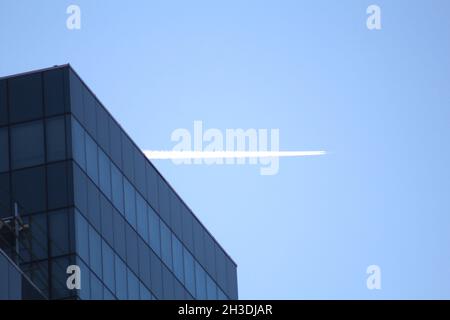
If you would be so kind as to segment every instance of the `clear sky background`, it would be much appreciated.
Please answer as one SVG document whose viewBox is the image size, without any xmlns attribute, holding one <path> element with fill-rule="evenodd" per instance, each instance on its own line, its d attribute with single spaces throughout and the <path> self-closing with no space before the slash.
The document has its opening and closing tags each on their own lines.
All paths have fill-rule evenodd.
<svg viewBox="0 0 450 320">
<path fill-rule="evenodd" d="M 330 154 L 319 157 L 281 159 L 278 176 L 260 176 L 258 166 L 239 166 L 175 165 L 170 161 L 153 161 L 157 167 L 238 264 L 240 299 L 367 298 L 450 298 L 450 1 L 446 0 L 265 1 L 261 0 L 116 1 L 110 0 L 44 1 L 0 0 L 0 76 L 66 63 L 70 63 L 142 149 L 173 149 L 170 135 L 177 127 L 192 130 L 193 120 L 202 120 L 206 128 L 279 128 L 281 150 L 327 150 Z M 382 31 L 369 31 L 366 27 L 366 9 L 371 3 L 381 6 Z M 382 290 L 366 289 L 366 267 L 372 264 L 380 265 L 382 274 Z M 81 30 L 66 29 L 66 7 L 75 3 L 81 7 Z"/>
</svg>

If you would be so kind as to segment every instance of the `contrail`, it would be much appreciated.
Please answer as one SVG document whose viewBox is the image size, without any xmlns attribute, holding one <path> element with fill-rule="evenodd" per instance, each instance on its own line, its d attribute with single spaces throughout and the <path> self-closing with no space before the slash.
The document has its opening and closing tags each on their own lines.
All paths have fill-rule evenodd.
<svg viewBox="0 0 450 320">
<path fill-rule="evenodd" d="M 150 159 L 195 159 L 218 158 L 251 158 L 274 157 L 292 157 L 315 156 L 325 155 L 327 151 L 161 151 L 143 150 L 144 154 Z"/>
</svg>

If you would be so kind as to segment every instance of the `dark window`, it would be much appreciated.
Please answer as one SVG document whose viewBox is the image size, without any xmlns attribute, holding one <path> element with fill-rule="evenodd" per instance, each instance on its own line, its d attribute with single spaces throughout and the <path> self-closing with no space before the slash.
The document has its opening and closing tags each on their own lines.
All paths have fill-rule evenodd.
<svg viewBox="0 0 450 320">
<path fill-rule="evenodd" d="M 160 232 L 160 220 L 158 216 L 155 212 L 151 207 L 146 207 L 148 208 L 149 228 L 149 243 L 151 247 L 155 252 L 158 256 L 161 256 Z"/>
<path fill-rule="evenodd" d="M 3 173 L 5 174 L 0 174 L 0 202 L 2 205 L 3 210 L 0 210 L 0 218 L 2 218 L 7 217 L 12 215 L 11 212 L 10 206 L 11 202 L 10 183 L 10 177 L 9 173 Z"/>
<path fill-rule="evenodd" d="M 97 109 L 97 140 L 100 146 L 109 154 L 110 152 L 109 129 L 109 116 L 107 112 L 103 107 L 99 106 Z"/>
<path fill-rule="evenodd" d="M 73 157 L 76 162 L 84 169 L 86 168 L 86 163 L 85 142 L 85 133 L 83 129 L 79 123 L 73 118 L 72 119 L 72 141 Z"/>
<path fill-rule="evenodd" d="M 115 290 L 115 275 L 114 254 L 112 248 L 104 241 L 102 241 L 102 252 L 103 274 L 103 280 L 106 285 L 110 290 L 114 292 Z"/>
<path fill-rule="evenodd" d="M 46 133 L 47 155 L 47 161 L 56 161 L 65 159 L 66 155 L 65 125 L 65 121 L 64 117 L 58 117 L 46 120 Z"/>
<path fill-rule="evenodd" d="M 194 246 L 194 254 L 198 261 L 204 266 L 206 266 L 205 260 L 204 234 L 204 230 L 198 220 L 194 218 L 193 221 Z"/>
<path fill-rule="evenodd" d="M 156 255 L 153 254 L 153 252 L 150 252 L 151 277 L 151 287 L 152 291 L 158 298 L 162 298 L 162 266 L 161 262 Z"/>
<path fill-rule="evenodd" d="M 226 275 L 227 275 L 226 271 L 226 267 L 225 254 L 216 242 L 215 246 L 216 258 L 216 277 L 218 285 L 224 288 L 226 287 Z"/>
<path fill-rule="evenodd" d="M 63 114 L 65 111 L 65 98 L 64 85 L 65 87 L 64 74 L 65 70 L 61 69 L 57 69 L 49 71 L 43 73 L 44 81 L 44 96 L 45 112 L 46 116 L 50 116 L 54 115 Z"/>
<path fill-rule="evenodd" d="M 152 300 L 152 297 L 150 292 L 141 282 L 140 284 L 140 300 Z"/>
<path fill-rule="evenodd" d="M 139 260 L 139 275 L 142 281 L 143 281 L 149 288 L 151 283 L 150 274 L 150 252 L 149 254 L 150 249 L 149 248 L 141 238 L 138 238 Z"/>
<path fill-rule="evenodd" d="M 46 206 L 45 169 L 44 167 L 35 167 L 33 168 L 12 172 L 13 198 L 23 207 L 26 213 L 43 212 Z"/>
<path fill-rule="evenodd" d="M 35 122 L 18 125 L 11 128 L 11 142 L 12 164 L 13 169 L 18 169 L 20 168 L 38 165 L 43 163 L 45 159 L 43 124 L 41 120 L 37 122 Z"/>
<path fill-rule="evenodd" d="M 183 204 L 181 209 L 182 211 L 181 215 L 182 217 L 182 238 L 183 242 L 186 246 L 191 252 L 194 252 L 194 248 L 193 229 L 193 216 L 189 209 L 185 206 Z"/>
<path fill-rule="evenodd" d="M 126 259 L 128 266 L 130 266 L 133 271 L 137 273 L 139 272 L 138 250 L 138 243 L 137 238 L 138 238 L 137 234 L 134 230 L 129 224 L 125 224 L 126 242 L 126 253 L 127 259 Z"/>
<path fill-rule="evenodd" d="M 117 123 L 110 116 L 109 118 L 109 122 L 110 136 L 109 136 L 111 156 L 114 163 L 120 168 L 122 168 L 122 151 L 121 134 L 121 130 Z"/>
<path fill-rule="evenodd" d="M 90 270 L 87 266 L 81 259 L 77 258 L 76 261 L 76 265 L 80 266 L 81 278 L 81 288 L 78 292 L 79 297 L 83 300 L 88 300 L 91 298 L 90 291 L 90 280 L 91 274 Z"/>
<path fill-rule="evenodd" d="M 89 225 L 85 218 L 75 209 L 75 230 L 76 248 L 77 254 L 87 263 L 89 263 Z"/>
<path fill-rule="evenodd" d="M 210 234 L 205 231 L 204 240 L 205 245 L 206 263 L 205 268 L 206 270 L 211 276 L 216 277 L 215 258 L 215 243 L 213 239 L 210 235 Z"/>
<path fill-rule="evenodd" d="M 118 211 L 117 212 L 114 208 L 113 210 L 113 214 L 114 232 L 114 248 L 117 253 L 122 257 L 122 259 L 126 260 L 126 250 L 125 229 L 125 221 Z"/>
<path fill-rule="evenodd" d="M 63 299 L 72 298 L 76 296 L 76 294 L 73 290 L 69 290 L 66 283 L 68 275 L 67 276 L 66 270 L 67 266 L 75 264 L 74 256 L 62 256 L 64 257 L 53 258 L 50 262 L 50 267 L 52 271 L 51 283 L 51 287 L 52 299 Z M 42 271 L 39 272 L 42 273 Z"/>
<path fill-rule="evenodd" d="M 43 114 L 42 95 L 42 87 L 41 74 L 37 73 L 11 79 L 9 81 L 10 122 L 19 122 L 42 118 Z"/>
<path fill-rule="evenodd" d="M 139 281 L 137 278 L 130 269 L 127 270 L 128 276 L 128 299 L 131 300 L 139 300 L 140 296 L 139 294 L 140 290 L 139 285 Z"/>
<path fill-rule="evenodd" d="M 115 260 L 116 292 L 116 296 L 121 300 L 126 300 L 127 298 L 127 272 L 125 263 L 117 256 L 115 256 Z"/>
<path fill-rule="evenodd" d="M 123 187 L 123 179 L 122 175 L 119 170 L 116 166 L 112 164 L 111 167 L 111 172 L 112 194 L 112 200 L 114 205 L 119 211 L 123 213 L 124 211 Z"/>
<path fill-rule="evenodd" d="M 161 257 L 164 263 L 172 269 L 172 256 L 171 237 L 171 233 L 167 226 L 163 223 L 162 222 L 160 226 L 161 230 Z"/>
<path fill-rule="evenodd" d="M 96 186 L 88 179 L 87 181 L 88 207 L 88 218 L 91 223 L 97 230 L 101 230 L 101 220 L 100 205 L 99 192 Z"/>
<path fill-rule="evenodd" d="M 176 277 L 182 282 L 184 278 L 184 274 L 183 255 L 183 247 L 181 243 L 176 237 L 173 233 L 172 236 L 172 246 L 173 266 L 173 270 Z"/>
<path fill-rule="evenodd" d="M 100 195 L 100 204 L 101 212 L 102 234 L 108 243 L 112 246 L 114 245 L 113 226 L 112 206 L 108 200 L 101 194 Z"/>
<path fill-rule="evenodd" d="M 8 119 L 7 100 L 7 96 L 6 92 L 7 92 L 6 80 L 0 80 L 0 126 L 5 125 L 8 123 Z"/>
<path fill-rule="evenodd" d="M 29 231 L 29 242 L 28 244 L 29 250 L 23 252 L 23 258 L 29 261 L 33 260 L 46 259 L 48 258 L 48 241 L 47 236 L 48 232 L 47 225 L 47 213 L 41 213 L 39 214 L 35 214 L 22 217 L 25 224 L 29 225 L 28 233 Z"/>
<path fill-rule="evenodd" d="M 102 257 L 101 246 L 102 248 L 101 238 L 99 234 L 95 230 L 92 226 L 89 226 L 89 249 L 90 255 L 89 253 L 90 260 L 89 258 L 90 263 L 89 264 L 92 270 L 100 277 L 102 277 Z"/>
<path fill-rule="evenodd" d="M 84 113 L 83 94 L 84 86 L 79 78 L 75 74 L 71 69 L 69 74 L 70 84 L 70 92 L 71 110 L 78 120 L 83 123 L 84 121 Z"/>
<path fill-rule="evenodd" d="M 129 180 L 133 182 L 134 180 L 134 148 L 132 142 L 124 132 L 122 132 L 122 153 L 123 167 L 123 171 L 125 175 Z"/>
<path fill-rule="evenodd" d="M 196 261 L 195 262 L 195 269 L 196 289 L 196 298 L 201 300 L 205 300 L 207 299 L 206 288 L 206 274 L 204 270 L 200 264 Z"/>
<path fill-rule="evenodd" d="M 135 228 L 136 228 L 136 205 L 135 194 L 135 190 L 131 184 L 129 183 L 127 179 L 124 179 L 124 190 L 125 216 L 128 222 Z"/>
<path fill-rule="evenodd" d="M 173 299 L 174 297 L 174 278 L 171 272 L 170 272 L 164 265 L 162 269 L 163 275 L 163 295 L 164 299 Z"/>
<path fill-rule="evenodd" d="M 47 187 L 48 207 L 50 210 L 65 207 L 69 205 L 69 196 L 68 187 L 69 183 L 68 178 L 68 164 L 65 162 L 61 162 L 53 164 L 47 166 Z"/>
<path fill-rule="evenodd" d="M 207 295 L 207 299 L 210 300 L 217 300 L 217 288 L 215 283 L 212 278 L 208 275 L 206 275 L 206 279 Z"/>
<path fill-rule="evenodd" d="M 147 205 L 145 201 L 140 195 L 139 193 L 136 193 L 136 201 L 137 223 L 137 230 L 138 232 L 145 241 L 148 241 L 148 220 L 147 209 Z"/>
<path fill-rule="evenodd" d="M 6 128 L 1 128 L 0 131 L 0 172 L 5 172 L 9 170 L 9 154 L 8 129 Z"/>
<path fill-rule="evenodd" d="M 93 139 L 87 134 L 85 135 L 86 143 L 86 154 L 87 172 L 90 178 L 97 184 L 98 184 L 98 163 L 97 146 Z"/>
<path fill-rule="evenodd" d="M 171 227 L 173 231 L 177 236 L 181 238 L 182 236 L 182 227 L 181 206 L 181 201 L 179 197 L 177 196 L 173 190 L 170 190 L 170 203 Z"/>
<path fill-rule="evenodd" d="M 196 291 L 195 288 L 195 274 L 194 259 L 192 255 L 184 248 L 183 256 L 184 260 L 184 283 L 187 289 L 188 289 L 192 296 L 195 296 Z"/>
<path fill-rule="evenodd" d="M 82 212 L 87 215 L 88 210 L 87 187 L 87 177 L 75 163 L 73 166 L 74 192 L 74 203 L 77 208 Z"/>
<path fill-rule="evenodd" d="M 226 257 L 227 282 L 226 290 L 228 295 L 231 299 L 237 299 L 238 297 L 237 278 L 236 267 L 232 260 Z"/>
<path fill-rule="evenodd" d="M 154 169 L 152 165 L 148 162 L 146 162 L 146 166 L 147 194 L 147 198 L 150 204 L 157 210 L 159 209 L 158 202 L 158 186 L 156 169 Z"/>
<path fill-rule="evenodd" d="M 89 91 L 86 87 L 84 87 L 83 94 L 84 110 L 85 122 L 85 126 L 90 135 L 96 139 L 97 139 L 97 108 L 98 108 L 96 99 L 95 98 Z"/>
<path fill-rule="evenodd" d="M 110 161 L 106 154 L 99 148 L 98 150 L 99 162 L 99 182 L 100 188 L 105 195 L 111 200 L 112 200 L 111 193 L 111 174 Z"/>
<path fill-rule="evenodd" d="M 66 255 L 73 252 L 74 248 L 73 226 L 73 216 L 68 209 L 50 212 L 48 215 L 50 232 L 49 234 L 50 238 L 50 255 L 53 257 L 62 255 Z"/>
<path fill-rule="evenodd" d="M 101 281 L 93 274 L 95 273 L 91 273 L 91 285 L 90 283 L 91 289 L 91 299 L 94 300 L 102 300 L 103 298 L 103 285 Z"/>
<path fill-rule="evenodd" d="M 164 221 L 169 224 L 170 224 L 170 215 L 169 194 L 169 187 L 165 181 L 161 178 L 160 177 L 158 186 L 159 206 L 159 212 L 162 219 Z"/>
<path fill-rule="evenodd" d="M 146 195 L 146 180 L 145 163 L 146 161 L 143 154 L 142 153 L 138 148 L 134 147 L 134 164 L 135 180 L 135 184 L 137 188 L 137 189 L 141 194 Z"/>
</svg>

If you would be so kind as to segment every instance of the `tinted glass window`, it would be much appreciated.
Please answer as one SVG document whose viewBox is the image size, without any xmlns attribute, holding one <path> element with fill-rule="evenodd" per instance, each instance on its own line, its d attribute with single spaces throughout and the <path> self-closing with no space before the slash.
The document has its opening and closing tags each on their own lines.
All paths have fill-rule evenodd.
<svg viewBox="0 0 450 320">
<path fill-rule="evenodd" d="M 5 172 L 9 170 L 9 148 L 8 129 L 6 128 L 1 128 L 0 131 L 0 172 Z"/>
<path fill-rule="evenodd" d="M 209 275 L 206 275 L 206 279 L 207 295 L 207 299 L 210 300 L 216 300 L 217 298 L 217 290 L 216 285 L 212 279 Z"/>
<path fill-rule="evenodd" d="M 172 246 L 173 266 L 173 270 L 177 278 L 182 282 L 183 282 L 184 278 L 184 274 L 183 267 L 184 269 L 183 260 L 183 247 L 180 241 L 176 238 L 174 234 L 172 234 Z"/>
<path fill-rule="evenodd" d="M 139 292 L 140 294 L 139 282 L 137 278 L 129 268 L 128 271 L 128 299 L 131 300 L 139 300 L 140 298 Z"/>
<path fill-rule="evenodd" d="M 114 245 L 113 229 L 113 225 L 112 206 L 108 200 L 101 194 L 100 195 L 100 201 L 101 217 L 102 229 L 101 227 L 103 237 L 105 238 L 108 243 L 112 246 Z"/>
<path fill-rule="evenodd" d="M 137 234 L 134 230 L 129 224 L 125 224 L 126 240 L 126 248 L 127 262 L 128 266 L 130 266 L 133 271 L 137 273 L 139 272 L 138 251 L 138 247 Z"/>
<path fill-rule="evenodd" d="M 135 191 L 133 187 L 128 181 L 127 179 L 124 179 L 124 190 L 125 212 L 125 216 L 128 222 L 135 228 L 136 228 L 136 208 Z"/>
<path fill-rule="evenodd" d="M 9 80 L 9 90 L 10 112 L 10 118 L 11 122 L 18 122 L 31 120 L 39 118 L 42 118 L 43 114 L 42 95 L 42 88 L 41 73 L 36 73 L 21 77 L 15 78 Z"/>
<path fill-rule="evenodd" d="M 141 279 L 146 285 L 150 287 L 150 256 L 149 252 L 150 250 L 149 248 L 141 238 L 138 238 L 139 260 L 139 275 Z"/>
<path fill-rule="evenodd" d="M 124 300 L 127 299 L 127 272 L 125 263 L 117 256 L 115 256 L 115 267 L 116 291 L 116 295 L 120 300 Z"/>
<path fill-rule="evenodd" d="M 160 226 L 161 232 L 161 257 L 164 263 L 172 269 L 172 256 L 171 237 L 171 233 L 167 226 L 163 223 L 162 222 Z"/>
<path fill-rule="evenodd" d="M 158 186 L 159 206 L 159 212 L 162 219 L 164 221 L 169 224 L 170 224 L 170 215 L 169 194 L 169 187 L 165 181 L 161 178 L 160 177 Z"/>
<path fill-rule="evenodd" d="M 154 294 L 159 298 L 162 298 L 162 266 L 160 260 L 151 252 L 150 252 L 151 274 L 151 289 Z"/>
<path fill-rule="evenodd" d="M 69 177 L 68 173 L 67 162 L 59 162 L 47 166 L 47 189 L 48 209 L 55 209 L 65 207 L 69 205 L 69 195 L 68 188 L 69 184 L 68 177 Z"/>
<path fill-rule="evenodd" d="M 90 260 L 90 265 L 92 270 L 100 277 L 102 277 L 102 265 L 101 238 L 99 234 L 95 231 L 95 229 L 90 226 L 89 229 L 89 238 Z"/>
<path fill-rule="evenodd" d="M 87 168 L 87 172 L 90 178 L 97 184 L 98 184 L 98 163 L 97 146 L 92 138 L 87 134 L 85 135 L 86 147 L 86 154 Z"/>
<path fill-rule="evenodd" d="M 137 229 L 142 238 L 148 241 L 148 220 L 147 209 L 147 205 L 144 199 L 137 193 L 136 193 L 137 225 Z"/>
<path fill-rule="evenodd" d="M 146 182 L 147 192 L 147 198 L 151 205 L 158 210 L 159 209 L 158 202 L 158 190 L 157 175 L 156 171 L 152 166 L 152 165 L 147 162 L 146 163 L 146 176 L 147 184 Z"/>
<path fill-rule="evenodd" d="M 40 212 L 45 211 L 46 205 L 46 196 L 45 171 L 45 167 L 36 167 L 13 172 L 12 177 L 13 197 L 23 208 L 26 213 Z"/>
<path fill-rule="evenodd" d="M 141 282 L 140 285 L 140 299 L 143 300 L 152 300 L 152 297 L 150 292 Z"/>
<path fill-rule="evenodd" d="M 71 69 L 69 73 L 70 83 L 70 93 L 71 109 L 72 113 L 76 116 L 79 121 L 84 122 L 84 113 L 83 94 L 83 90 L 84 86 L 78 77 L 74 73 Z"/>
<path fill-rule="evenodd" d="M 91 289 L 91 299 L 94 300 L 102 300 L 103 298 L 103 285 L 99 279 L 92 273 L 91 274 L 91 285 L 90 283 Z"/>
<path fill-rule="evenodd" d="M 87 181 L 88 191 L 87 189 L 88 199 L 88 218 L 91 223 L 97 230 L 101 230 L 101 220 L 99 192 L 96 186 L 88 179 Z"/>
<path fill-rule="evenodd" d="M 186 287 L 193 296 L 194 296 L 196 291 L 195 288 L 195 273 L 194 260 L 191 254 L 185 249 L 184 250 L 183 254 L 184 260 L 184 277 L 185 275 L 184 283 Z"/>
<path fill-rule="evenodd" d="M 122 153 L 123 167 L 123 171 L 125 175 L 130 181 L 134 181 L 134 150 L 133 145 L 131 141 L 127 136 L 126 134 L 122 132 Z"/>
<path fill-rule="evenodd" d="M 164 299 L 173 299 L 174 297 L 174 278 L 171 272 L 163 265 L 163 295 Z"/>
<path fill-rule="evenodd" d="M 205 257 L 204 236 L 204 232 L 203 228 L 200 224 L 197 219 L 194 218 L 193 221 L 194 246 L 194 253 L 199 262 L 203 265 L 205 265 Z"/>
<path fill-rule="evenodd" d="M 106 111 L 103 107 L 99 106 L 97 109 L 97 140 L 100 146 L 109 154 L 110 150 L 109 131 L 109 116 Z"/>
<path fill-rule="evenodd" d="M 126 258 L 126 250 L 125 229 L 125 221 L 121 215 L 120 216 L 119 212 L 113 209 L 113 213 L 114 233 L 114 248 L 117 253 L 125 260 Z"/>
<path fill-rule="evenodd" d="M 57 69 L 45 72 L 44 72 L 43 76 L 44 80 L 44 96 L 45 112 L 47 116 L 62 114 L 65 112 L 65 107 L 64 84 L 65 86 L 64 77 L 64 69 Z"/>
<path fill-rule="evenodd" d="M 135 184 L 138 190 L 144 195 L 146 195 L 146 179 L 145 164 L 145 160 L 144 156 L 140 150 L 138 148 L 134 147 L 134 160 L 135 180 Z"/>
<path fill-rule="evenodd" d="M 170 190 L 170 215 L 171 227 L 173 231 L 177 236 L 181 238 L 182 236 L 182 228 L 181 207 L 181 201 L 179 197 L 177 196 L 173 190 Z"/>
<path fill-rule="evenodd" d="M 205 236 L 204 234 L 205 243 L 206 263 L 205 267 L 207 272 L 213 276 L 214 277 L 216 276 L 215 261 L 215 244 L 210 234 L 205 231 Z"/>
<path fill-rule="evenodd" d="M 85 133 L 83 129 L 79 123 L 73 118 L 72 119 L 72 147 L 73 157 L 76 162 L 84 169 L 86 168 L 86 164 L 85 143 Z"/>
<path fill-rule="evenodd" d="M 152 208 L 148 206 L 149 231 L 149 243 L 151 247 L 156 253 L 159 257 L 161 255 L 160 234 L 160 220 L 158 216 Z"/>
<path fill-rule="evenodd" d="M 225 254 L 221 248 L 216 243 L 215 247 L 216 257 L 216 278 L 218 285 L 224 288 L 226 287 L 226 282 L 227 284 L 226 277 L 226 273 L 227 275 L 226 268 L 226 261 Z"/>
<path fill-rule="evenodd" d="M 87 263 L 89 263 L 89 225 L 85 218 L 75 209 L 75 221 L 76 249 L 79 256 Z"/>
<path fill-rule="evenodd" d="M 188 208 L 183 205 L 182 208 L 182 238 L 184 243 L 191 252 L 194 252 L 193 228 L 193 216 L 191 213 Z"/>
<path fill-rule="evenodd" d="M 37 165 L 41 164 L 45 161 L 43 123 L 39 121 L 35 122 L 18 125 L 11 128 L 11 142 L 12 164 L 13 169 L 15 169 Z"/>
<path fill-rule="evenodd" d="M 49 222 L 50 234 L 50 252 L 51 256 L 56 256 L 65 255 L 71 253 L 74 249 L 71 237 L 72 232 L 73 228 L 73 220 L 72 216 L 68 210 L 60 210 L 58 211 L 50 212 L 48 216 Z"/>
<path fill-rule="evenodd" d="M 122 151 L 121 134 L 121 130 L 117 123 L 110 117 L 109 120 L 110 137 L 109 135 L 110 142 L 110 146 L 111 156 L 114 163 L 120 168 L 122 168 Z"/>
<path fill-rule="evenodd" d="M 123 179 L 122 175 L 118 169 L 115 165 L 111 165 L 111 171 L 112 193 L 112 198 L 114 206 L 121 212 L 123 213 L 124 211 L 123 188 Z"/>
<path fill-rule="evenodd" d="M 100 188 L 105 195 L 111 200 L 112 200 L 111 193 L 111 174 L 110 163 L 109 159 L 104 152 L 100 149 L 98 149 L 99 154 L 99 180 Z"/>
<path fill-rule="evenodd" d="M 32 249 L 24 252 L 23 257 L 25 259 L 31 260 L 48 259 L 48 244 L 47 235 L 48 231 L 47 226 L 47 216 L 44 212 L 44 214 L 35 214 L 23 217 L 24 223 L 29 225 L 29 247 Z M 34 254 L 31 257 L 30 253 Z"/>
<path fill-rule="evenodd" d="M 81 288 L 78 292 L 79 296 L 82 300 L 88 300 L 91 298 L 90 291 L 90 280 L 91 274 L 90 270 L 87 266 L 81 259 L 77 258 L 76 263 L 80 268 L 81 275 Z"/>
<path fill-rule="evenodd" d="M 207 299 L 206 288 L 206 274 L 204 270 L 198 262 L 195 262 L 195 269 L 196 289 L 196 298 L 201 300 L 205 300 Z"/>
<path fill-rule="evenodd" d="M 6 84 L 6 80 L 0 80 L 0 125 L 4 125 L 8 123 L 8 119 L 7 102 L 7 96 L 6 92 L 7 92 Z"/>
<path fill-rule="evenodd" d="M 102 241 L 102 253 L 103 275 L 103 280 L 106 285 L 110 290 L 114 292 L 115 290 L 115 275 L 114 254 L 112 248 L 104 241 Z"/>
<path fill-rule="evenodd" d="M 83 99 L 85 111 L 84 113 L 85 117 L 85 125 L 90 135 L 96 139 L 97 137 L 97 102 L 93 95 L 92 95 L 86 87 L 83 91 L 84 95 L 84 101 Z"/>
<path fill-rule="evenodd" d="M 87 215 L 88 209 L 87 186 L 87 177 L 75 163 L 73 166 L 74 192 L 74 202 L 77 208 L 82 212 Z"/>
<path fill-rule="evenodd" d="M 56 118 L 51 118 L 46 121 L 46 133 L 47 155 L 47 161 L 56 161 L 65 159 L 66 155 L 65 125 L 65 121 L 64 117 L 60 117 Z"/>
</svg>

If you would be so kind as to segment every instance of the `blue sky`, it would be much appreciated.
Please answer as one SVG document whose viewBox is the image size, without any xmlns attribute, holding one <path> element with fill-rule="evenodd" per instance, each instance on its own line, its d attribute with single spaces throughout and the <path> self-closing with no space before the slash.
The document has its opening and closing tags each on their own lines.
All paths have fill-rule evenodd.
<svg viewBox="0 0 450 320">
<path fill-rule="evenodd" d="M 170 150 L 174 144 L 169 137 L 176 128 L 192 129 L 194 120 L 202 120 L 205 128 L 279 128 L 281 150 L 328 150 L 328 155 L 319 157 L 281 159 L 279 174 L 261 177 L 258 166 L 175 165 L 170 161 L 154 161 L 157 167 L 238 264 L 240 298 L 256 299 L 351 298 L 371 299 L 388 298 L 450 298 L 450 145 L 450 2 L 446 0 L 388 1 L 375 0 L 313 1 L 216 0 L 212 1 L 53 1 L 0 0 L 0 76 L 69 62 L 142 149 Z M 371 3 L 381 6 L 382 30 L 370 32 L 366 27 L 366 9 Z M 382 273 L 382 290 L 368 290 L 366 286 L 366 267 L 373 264 L 379 265 Z M 66 9 L 72 3 L 81 7 L 81 30 L 68 30 Z"/>
</svg>

